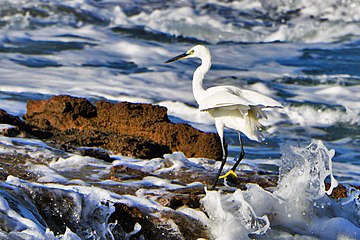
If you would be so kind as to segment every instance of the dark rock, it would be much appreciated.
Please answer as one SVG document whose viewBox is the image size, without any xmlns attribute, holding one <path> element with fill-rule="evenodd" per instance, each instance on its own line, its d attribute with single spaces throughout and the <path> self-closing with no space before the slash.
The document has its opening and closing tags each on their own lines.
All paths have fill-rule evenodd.
<svg viewBox="0 0 360 240">
<path fill-rule="evenodd" d="M 139 169 L 136 169 L 136 168 L 123 165 L 119 165 L 111 167 L 109 179 L 116 181 L 120 181 L 132 179 L 136 179 L 140 180 L 144 177 L 147 176 L 151 175 L 150 174 Z"/>
<path fill-rule="evenodd" d="M 164 206 L 169 207 L 175 210 L 179 208 L 184 206 L 196 209 L 200 207 L 200 199 L 204 197 L 205 196 L 205 192 L 203 187 L 200 188 L 202 189 L 194 189 L 196 188 L 191 189 L 183 188 L 187 190 L 187 191 L 182 193 L 178 193 L 168 194 L 160 197 L 158 200 L 159 203 Z"/>
<path fill-rule="evenodd" d="M 100 202 L 97 204 L 92 204 L 87 197 L 87 194 L 83 194 L 75 191 L 49 187 L 45 187 L 29 184 L 31 185 L 19 185 L 17 189 L 13 188 L 4 189 L 1 185 L 0 190 L 7 192 L 6 197 L 12 203 L 10 207 L 20 215 L 27 214 L 26 216 L 30 216 L 31 220 L 37 223 L 40 228 L 48 229 L 56 235 L 64 234 L 67 227 L 82 239 L 112 239 L 110 235 L 104 227 L 107 223 L 110 213 L 106 211 L 109 207 L 109 202 Z M 14 239 L 21 239 L 17 237 Z"/>
<path fill-rule="evenodd" d="M 1 181 L 5 181 L 8 176 L 11 175 L 16 176 L 22 179 L 27 180 L 32 180 L 36 179 L 36 175 L 28 171 L 27 170 L 25 166 L 24 166 L 26 161 L 28 161 L 30 157 L 16 154 L 0 154 L 0 179 Z"/>
<path fill-rule="evenodd" d="M 73 145 L 67 144 L 60 144 L 54 143 L 56 144 L 51 144 L 55 147 L 64 151 L 82 156 L 87 156 L 99 159 L 101 159 L 108 162 L 112 162 L 113 160 L 110 156 L 110 155 L 106 150 L 101 148 L 83 147 L 74 147 Z"/>
<path fill-rule="evenodd" d="M 79 231 L 79 224 L 81 220 L 81 207 L 73 196 L 66 191 L 53 189 L 51 191 L 47 188 L 33 188 L 31 193 L 29 194 L 37 208 L 40 214 L 46 223 L 49 228 L 57 235 L 65 233 L 66 227 L 70 228 L 73 232 Z"/>
<path fill-rule="evenodd" d="M 177 225 L 178 231 L 181 235 L 182 239 L 196 240 L 201 239 L 212 239 L 212 236 L 209 230 L 203 223 L 198 220 L 197 220 L 178 211 L 168 211 L 162 214 L 162 219 L 167 219 L 167 218 L 171 220 Z"/>
<path fill-rule="evenodd" d="M 112 222 L 117 221 L 118 225 L 113 230 L 116 235 L 116 231 L 129 233 L 132 232 L 136 223 L 140 223 L 141 227 L 139 232 L 133 235 L 131 239 L 142 239 L 141 236 L 145 239 L 155 239 L 159 240 L 176 239 L 190 239 L 188 240 L 202 238 L 210 239 L 210 234 L 207 228 L 199 221 L 180 212 L 171 210 L 162 212 L 160 217 L 158 212 L 156 217 L 154 214 L 147 209 L 143 209 L 139 206 L 128 206 L 124 204 L 117 203 L 115 206 L 116 210 L 110 217 L 109 221 Z M 178 226 L 174 228 L 174 222 Z"/>
<path fill-rule="evenodd" d="M 0 134 L 8 137 L 15 137 L 19 136 L 22 132 L 19 129 L 19 127 L 13 126 L 9 126 L 8 128 L 4 128 L 0 130 Z"/>
<path fill-rule="evenodd" d="M 242 171 L 238 172 L 238 177 L 235 178 L 233 175 L 229 175 L 226 180 L 228 185 L 244 190 L 246 190 L 247 189 L 246 184 L 250 183 L 254 183 L 257 184 L 263 188 L 266 189 L 277 186 L 278 177 L 278 173 L 270 172 L 255 172 L 251 171 L 249 172 Z"/>
<path fill-rule="evenodd" d="M 185 186 L 186 184 L 196 182 L 200 182 L 204 184 L 209 184 L 209 185 L 213 182 L 216 172 L 213 176 L 205 168 L 193 166 L 187 166 L 185 164 L 175 171 L 171 171 L 147 172 L 143 171 L 137 167 L 133 166 L 126 166 L 120 165 L 112 166 L 111 169 L 109 178 L 113 180 L 121 181 L 126 180 L 130 178 L 136 178 L 140 179 L 147 176 L 154 176 L 158 178 L 176 181 L 174 183 Z M 167 168 L 169 168 L 174 164 L 166 159 L 162 160 L 162 165 Z"/>
<path fill-rule="evenodd" d="M 6 110 L 0 109 L 0 123 L 7 124 L 14 126 L 16 126 L 23 130 L 28 129 L 29 129 L 26 125 L 19 117 L 11 115 L 5 111 Z"/>
<path fill-rule="evenodd" d="M 8 113 L 4 110 L 0 108 L 0 123 L 4 124 L 8 124 L 15 127 L 16 128 L 10 129 L 12 128 L 5 129 L 2 134 L 6 136 L 13 137 L 17 136 L 26 137 L 36 137 L 44 139 L 45 138 L 49 138 L 51 135 L 51 133 L 47 131 L 41 130 L 38 129 L 31 126 L 30 126 L 21 120 L 18 116 L 14 116 Z"/>
</svg>

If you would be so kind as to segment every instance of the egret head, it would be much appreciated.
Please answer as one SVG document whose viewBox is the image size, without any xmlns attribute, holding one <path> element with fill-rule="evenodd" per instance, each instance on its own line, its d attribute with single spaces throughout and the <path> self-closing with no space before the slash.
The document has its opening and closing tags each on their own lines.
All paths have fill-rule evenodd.
<svg viewBox="0 0 360 240">
<path fill-rule="evenodd" d="M 193 47 L 186 52 L 181 54 L 166 61 L 165 63 L 170 63 L 179 60 L 187 58 L 192 58 L 196 57 L 202 59 L 203 59 L 206 57 L 210 58 L 210 53 L 207 47 L 202 45 L 197 45 Z"/>
</svg>

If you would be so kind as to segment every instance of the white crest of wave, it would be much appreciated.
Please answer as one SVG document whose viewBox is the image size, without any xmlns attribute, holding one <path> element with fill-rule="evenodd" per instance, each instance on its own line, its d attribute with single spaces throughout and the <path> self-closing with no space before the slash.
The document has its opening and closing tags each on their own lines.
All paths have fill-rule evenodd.
<svg viewBox="0 0 360 240">
<path fill-rule="evenodd" d="M 344 1 L 332 0 L 319 2 L 312 0 L 278 1 L 266 1 L 259 0 L 255 1 L 230 1 L 225 3 L 222 1 L 211 1 L 214 11 L 207 10 L 209 2 L 195 1 L 194 6 L 184 5 L 175 6 L 171 8 L 164 8 L 155 10 L 150 12 L 144 11 L 129 17 L 125 15 L 120 7 L 115 8 L 112 21 L 113 25 L 138 26 L 144 26 L 151 29 L 173 35 L 194 38 L 213 43 L 218 43 L 222 41 L 249 42 L 265 42 L 280 41 L 303 42 L 332 42 L 353 34 L 360 30 L 358 23 L 360 17 L 359 4 L 355 1 Z M 240 14 L 234 20 L 230 20 L 220 14 L 215 13 L 220 12 L 222 8 L 228 10 L 230 9 Z M 251 16 L 258 15 L 256 19 L 246 16 Z M 246 22 L 251 22 L 252 26 L 247 26 Z"/>
</svg>

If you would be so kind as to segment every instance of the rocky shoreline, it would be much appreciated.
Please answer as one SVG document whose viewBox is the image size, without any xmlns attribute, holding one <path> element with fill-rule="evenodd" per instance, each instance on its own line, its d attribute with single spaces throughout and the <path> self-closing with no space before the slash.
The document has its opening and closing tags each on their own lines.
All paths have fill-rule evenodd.
<svg viewBox="0 0 360 240">
<path fill-rule="evenodd" d="M 138 195 L 137 187 L 130 187 L 123 183 L 127 181 L 140 181 L 151 176 L 184 187 L 163 191 L 161 195 L 156 194 L 157 187 L 145 184 L 140 187 L 148 192 L 148 197 L 160 204 L 164 208 L 160 212 L 156 209 L 128 205 L 124 203 L 115 203 L 115 210 L 107 219 L 99 217 L 99 221 L 118 222 L 112 231 L 116 239 L 125 239 L 123 234 L 133 232 L 128 239 L 196 239 L 200 238 L 211 239 L 211 234 L 202 222 L 177 210 L 184 207 L 199 209 L 201 200 L 205 195 L 204 186 L 211 185 L 214 175 L 204 168 L 192 169 L 186 164 L 187 158 L 193 157 L 200 158 L 210 162 L 221 158 L 221 148 L 219 140 L 215 134 L 202 132 L 185 124 L 174 124 L 169 121 L 166 108 L 147 104 L 97 102 L 95 106 L 85 99 L 68 96 L 55 96 L 48 100 L 28 100 L 27 112 L 23 120 L 0 109 L 0 123 L 9 125 L 0 132 L 5 136 L 22 138 L 26 137 L 40 139 L 55 149 L 51 159 L 46 156 L 34 157 L 30 154 L 13 154 L 9 153 L 0 155 L 0 179 L 4 181 L 11 176 L 31 182 L 36 182 L 39 176 L 28 171 L 26 167 L 27 162 L 47 163 L 57 158 L 76 154 L 104 160 L 110 162 L 114 160 L 110 155 L 117 154 L 142 159 L 158 159 L 162 166 L 170 168 L 174 165 L 173 159 L 178 158 L 185 163 L 172 172 L 166 171 L 154 171 L 120 163 L 111 167 L 109 173 L 101 178 L 119 182 L 118 186 L 100 186 L 94 182 L 94 186 L 103 188 L 121 195 Z M 29 196 L 42 218 L 48 228 L 57 234 L 63 234 L 68 226 L 74 233 L 85 224 L 73 216 L 72 209 L 76 209 L 74 196 L 65 191 L 54 193 L 35 184 L 31 187 L 20 187 L 25 195 Z M 267 172 L 241 171 L 237 179 L 228 179 L 228 183 L 235 189 L 246 189 L 246 184 L 255 183 L 268 190 L 277 185 L 277 173 Z M 330 197 L 342 198 L 347 196 L 346 187 L 339 185 Z M 135 232 L 137 224 L 141 224 L 141 229 Z M 78 176 L 92 175 L 89 171 Z M 202 183 L 197 185 L 186 185 L 194 182 Z M 78 177 L 86 183 L 85 178 Z"/>
</svg>

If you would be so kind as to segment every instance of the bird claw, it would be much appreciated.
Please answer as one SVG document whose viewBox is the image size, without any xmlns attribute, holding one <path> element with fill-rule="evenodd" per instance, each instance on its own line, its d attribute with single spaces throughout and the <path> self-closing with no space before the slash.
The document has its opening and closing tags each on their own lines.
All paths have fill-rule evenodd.
<svg viewBox="0 0 360 240">
<path fill-rule="evenodd" d="M 227 178 L 229 175 L 233 175 L 236 179 L 237 175 L 233 170 L 229 170 L 226 174 L 219 176 L 219 179 Z"/>
</svg>

